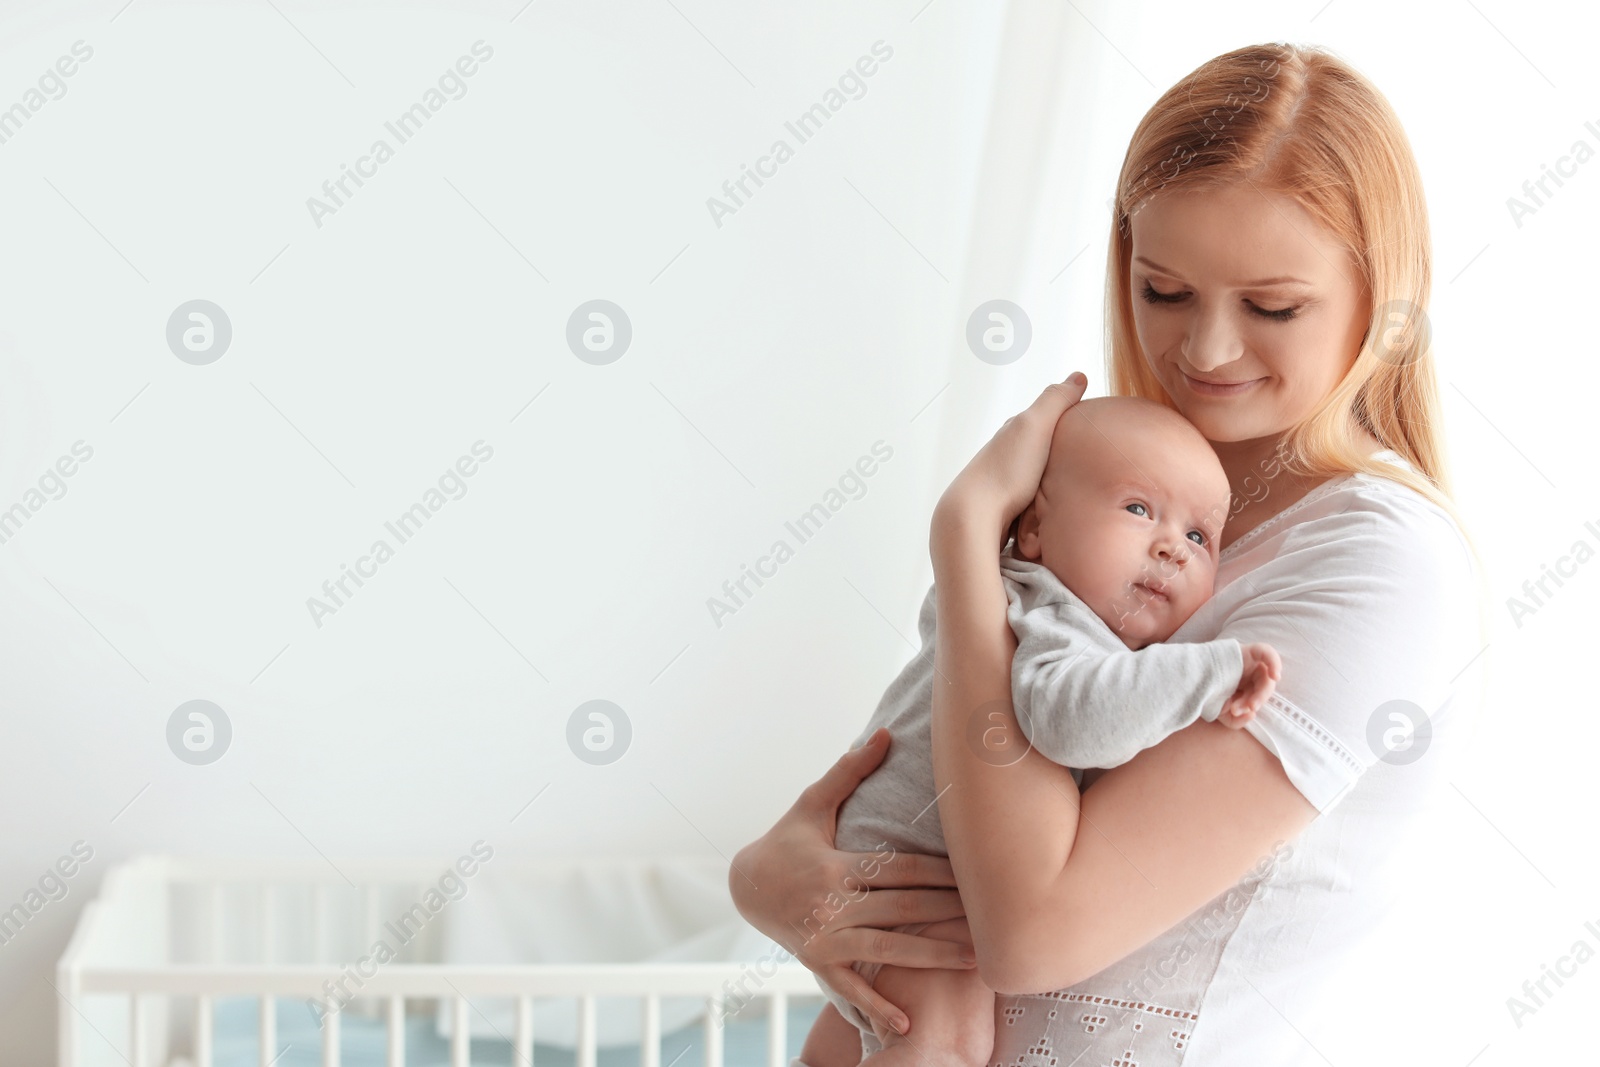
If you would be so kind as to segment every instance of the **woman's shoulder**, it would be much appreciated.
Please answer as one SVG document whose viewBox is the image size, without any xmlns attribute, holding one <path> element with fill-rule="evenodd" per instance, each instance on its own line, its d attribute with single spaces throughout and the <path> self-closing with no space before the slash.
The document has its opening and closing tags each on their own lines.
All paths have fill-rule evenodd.
<svg viewBox="0 0 1600 1067">
<path fill-rule="evenodd" d="M 1448 510 L 1400 479 L 1362 472 L 1355 472 L 1329 479 L 1228 546 L 1223 557 L 1255 557 L 1259 564 L 1271 559 L 1321 570 L 1338 565 L 1406 568 L 1416 575 L 1421 570 L 1465 576 L 1475 568 L 1475 557 L 1457 519 Z M 1398 469 L 1412 470 L 1404 457 L 1385 449 L 1374 456 Z M 1259 550 L 1270 546 L 1271 550 L 1264 559 Z"/>
<path fill-rule="evenodd" d="M 1291 780 L 1320 811 L 1328 811 L 1365 770 L 1383 757 L 1388 717 L 1397 706 L 1416 710 L 1412 719 L 1438 716 L 1463 673 L 1483 648 L 1483 596 L 1470 549 L 1450 512 L 1401 481 L 1357 472 L 1328 481 L 1230 545 L 1223 555 L 1216 596 L 1200 610 L 1186 640 L 1223 636 L 1271 644 L 1283 658 L 1282 681 L 1260 717 L 1245 728 L 1280 757 Z"/>
</svg>

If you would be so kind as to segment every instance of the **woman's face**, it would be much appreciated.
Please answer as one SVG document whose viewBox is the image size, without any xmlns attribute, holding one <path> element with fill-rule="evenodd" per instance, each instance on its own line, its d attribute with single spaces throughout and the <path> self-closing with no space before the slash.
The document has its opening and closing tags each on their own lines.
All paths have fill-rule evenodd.
<svg viewBox="0 0 1600 1067">
<path fill-rule="evenodd" d="M 1212 442 L 1244 441 L 1280 435 L 1301 421 L 1327 395 L 1353 362 L 1367 330 L 1371 301 L 1351 253 L 1291 199 L 1242 183 L 1214 189 L 1163 192 L 1147 202 L 1131 216 L 1132 254 L 1129 279 L 1136 333 L 1148 364 L 1180 412 Z M 1231 388 L 1208 388 L 1207 383 L 1223 383 Z"/>
</svg>

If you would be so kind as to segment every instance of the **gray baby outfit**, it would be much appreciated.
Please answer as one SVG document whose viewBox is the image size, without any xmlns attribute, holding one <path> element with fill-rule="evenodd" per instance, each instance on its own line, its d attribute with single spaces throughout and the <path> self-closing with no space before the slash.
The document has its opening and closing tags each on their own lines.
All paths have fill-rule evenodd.
<svg viewBox="0 0 1600 1067">
<path fill-rule="evenodd" d="M 1215 722 L 1224 702 L 1238 687 L 1243 665 L 1241 643 L 1229 637 L 1202 643 L 1151 644 L 1134 652 L 1045 566 L 1015 557 L 1013 540 L 1001 554 L 1000 567 L 1008 601 L 1007 618 L 1018 640 L 1011 677 L 1014 711 L 1024 736 L 1047 758 L 1070 769 L 1081 784 L 1080 768 L 1114 768 L 1200 718 Z M 930 587 L 921 607 L 918 626 L 923 648 L 891 683 L 855 746 L 882 725 L 891 731 L 890 750 L 882 763 L 839 808 L 835 847 L 860 852 L 904 851 L 947 856 L 936 800 L 931 751 L 931 702 L 936 616 L 936 591 Z M 878 1050 L 869 1021 L 824 984 L 823 991 L 845 1017 L 861 1029 L 865 1052 Z"/>
</svg>

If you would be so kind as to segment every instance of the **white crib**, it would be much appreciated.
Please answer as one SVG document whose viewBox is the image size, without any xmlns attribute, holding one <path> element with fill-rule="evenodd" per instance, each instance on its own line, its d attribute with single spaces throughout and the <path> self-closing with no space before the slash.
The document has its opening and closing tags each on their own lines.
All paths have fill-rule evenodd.
<svg viewBox="0 0 1600 1067">
<path fill-rule="evenodd" d="M 394 901 L 418 900 L 447 864 L 419 862 L 141 858 L 108 871 L 98 898 L 87 906 L 57 967 L 59 1067 L 125 1064 L 135 1067 L 215 1067 L 218 1007 L 224 998 L 253 998 L 255 1022 L 251 1067 L 283 1067 L 287 1050 L 279 1046 L 279 998 L 324 999 L 331 977 L 352 972 L 348 962 L 377 937 L 384 916 L 395 914 Z M 487 999 L 514 1020 L 505 1039 L 516 1067 L 533 1067 L 536 998 L 547 1015 L 554 997 L 570 1000 L 575 1026 L 571 1055 L 574 1067 L 598 1067 L 597 999 L 636 998 L 638 1067 L 661 1067 L 663 1003 L 701 1013 L 704 1067 L 724 1067 L 724 1031 L 734 1010 L 747 1038 L 753 1024 L 765 1028 L 764 1047 L 747 1066 L 786 1067 L 790 1054 L 790 999 L 820 1008 L 820 995 L 811 973 L 764 938 L 765 954 L 752 960 L 746 938 L 742 957 L 702 961 L 505 964 L 479 965 L 440 958 L 451 918 L 447 907 L 407 945 L 403 954 L 360 976 L 358 994 L 321 1017 L 319 1038 L 321 1067 L 339 1067 L 346 1020 L 385 1046 L 380 1061 L 391 1067 L 407 1065 L 407 1032 L 416 1033 L 417 1008 L 433 1003 L 447 1031 L 449 1067 L 469 1067 L 472 1014 L 487 1018 L 478 1001 Z M 562 861 L 592 878 L 629 877 L 648 887 L 658 868 L 695 871 L 726 898 L 726 866 L 698 860 Z M 725 898 L 714 905 L 751 935 Z M 501 872 L 534 868 L 497 860 Z"/>
</svg>

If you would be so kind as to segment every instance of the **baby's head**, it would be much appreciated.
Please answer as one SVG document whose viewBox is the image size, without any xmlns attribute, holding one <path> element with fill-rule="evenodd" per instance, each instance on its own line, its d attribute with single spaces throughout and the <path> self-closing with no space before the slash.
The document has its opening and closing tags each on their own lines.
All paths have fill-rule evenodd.
<svg viewBox="0 0 1600 1067">
<path fill-rule="evenodd" d="M 1218 555 L 1217 538 L 1229 511 L 1230 489 L 1226 474 L 1208 442 L 1193 425 L 1176 412 L 1149 400 L 1119 396 L 1088 399 L 1073 406 L 1058 421 L 1038 494 L 1017 520 L 1016 555 L 1043 564 L 1094 611 L 1132 650 L 1166 639 L 1212 594 Z"/>
</svg>

